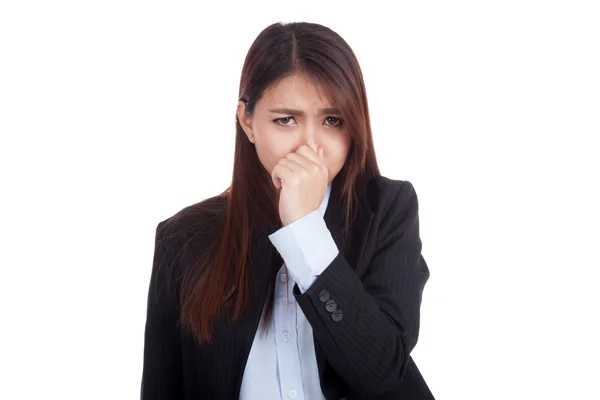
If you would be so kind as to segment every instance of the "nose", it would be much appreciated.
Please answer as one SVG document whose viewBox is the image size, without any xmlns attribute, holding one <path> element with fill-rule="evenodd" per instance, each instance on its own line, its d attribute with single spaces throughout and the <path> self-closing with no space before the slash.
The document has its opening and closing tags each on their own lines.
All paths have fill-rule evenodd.
<svg viewBox="0 0 600 400">
<path fill-rule="evenodd" d="M 301 145 L 307 145 L 312 148 L 313 148 L 315 153 L 322 144 L 321 138 L 321 134 L 319 128 L 321 127 L 307 126 L 303 134 L 302 141 Z"/>
</svg>

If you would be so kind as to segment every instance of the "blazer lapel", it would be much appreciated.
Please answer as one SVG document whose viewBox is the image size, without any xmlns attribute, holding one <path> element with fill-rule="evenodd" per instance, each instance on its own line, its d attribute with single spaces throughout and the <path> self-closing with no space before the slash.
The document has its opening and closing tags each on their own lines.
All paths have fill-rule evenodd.
<svg viewBox="0 0 600 400">
<path fill-rule="evenodd" d="M 334 178 L 332 184 L 330 196 L 324 216 L 324 220 L 340 252 L 344 253 L 346 245 L 346 239 L 343 234 L 343 204 L 341 196 L 341 187 L 339 179 Z"/>
<path fill-rule="evenodd" d="M 342 183 L 336 177 L 332 183 L 331 196 L 324 217 L 327 226 L 331 233 L 333 238 L 336 243 L 341 254 L 343 254 L 353 268 L 362 254 L 367 241 L 372 220 L 374 215 L 368 204 L 368 189 L 359 190 L 357 209 L 353 220 L 351 220 L 349 230 L 344 236 L 343 229 L 343 221 L 345 209 L 345 204 L 342 198 Z"/>
</svg>

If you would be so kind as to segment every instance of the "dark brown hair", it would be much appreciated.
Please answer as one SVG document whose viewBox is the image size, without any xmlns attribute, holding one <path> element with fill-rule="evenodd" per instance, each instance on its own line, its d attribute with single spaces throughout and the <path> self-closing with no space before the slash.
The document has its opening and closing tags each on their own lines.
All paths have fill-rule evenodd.
<svg viewBox="0 0 600 400">
<path fill-rule="evenodd" d="M 320 24 L 302 23 L 274 23 L 260 32 L 248 51 L 241 74 L 239 100 L 246 102 L 246 113 L 252 116 L 256 104 L 268 89 L 291 75 L 300 74 L 310 79 L 327 95 L 333 106 L 339 109 L 351 139 L 346 162 L 335 179 L 340 179 L 340 198 L 343 205 L 344 231 L 348 229 L 357 206 L 357 188 L 369 179 L 380 176 L 373 147 L 367 99 L 362 73 L 355 55 L 349 45 L 337 33 Z M 236 117 L 236 131 L 233 175 L 230 187 L 212 200 L 196 204 L 195 212 L 201 211 L 212 215 L 211 219 L 223 221 L 215 239 L 195 265 L 186 265 L 182 272 L 179 299 L 181 306 L 180 324 L 200 343 L 211 342 L 213 326 L 222 311 L 224 300 L 237 290 L 232 313 L 230 304 L 227 315 L 237 319 L 244 310 L 250 293 L 249 270 L 249 258 L 253 227 L 278 224 L 277 193 L 270 176 L 259 161 L 255 147 L 248 139 Z M 268 327 L 274 306 L 272 293 L 268 295 L 264 329 Z"/>
</svg>

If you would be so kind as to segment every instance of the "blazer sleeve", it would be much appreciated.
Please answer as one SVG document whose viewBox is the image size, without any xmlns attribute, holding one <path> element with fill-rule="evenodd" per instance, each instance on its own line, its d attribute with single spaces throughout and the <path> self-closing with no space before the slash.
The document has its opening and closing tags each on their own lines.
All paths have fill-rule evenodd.
<svg viewBox="0 0 600 400">
<path fill-rule="evenodd" d="M 177 324 L 178 318 L 178 308 L 175 295 L 174 284 L 170 281 L 172 274 L 172 260 L 168 256 L 161 232 L 165 221 L 161 221 L 156 228 L 153 262 L 148 292 L 144 342 L 143 363 L 143 370 L 141 384 L 141 400 L 163 400 L 182 399 L 182 379 L 180 337 Z"/>
<path fill-rule="evenodd" d="M 389 198 L 380 218 L 376 242 L 373 249 L 365 249 L 365 255 L 371 260 L 361 280 L 340 252 L 306 292 L 301 293 L 296 284 L 293 292 L 298 303 L 312 327 L 315 338 L 324 351 L 330 364 L 352 389 L 361 394 L 372 396 L 388 391 L 400 384 L 409 364 L 409 356 L 418 339 L 421 301 L 424 286 L 429 277 L 429 271 L 421 252 L 422 246 L 419 234 L 418 201 L 413 185 L 408 181 L 400 181 L 399 189 L 386 193 Z"/>
</svg>

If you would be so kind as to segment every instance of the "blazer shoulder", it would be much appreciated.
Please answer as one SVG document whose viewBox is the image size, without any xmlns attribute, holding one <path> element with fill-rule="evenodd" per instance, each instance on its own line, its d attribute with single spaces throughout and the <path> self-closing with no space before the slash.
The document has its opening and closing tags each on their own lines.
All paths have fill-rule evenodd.
<svg viewBox="0 0 600 400">
<path fill-rule="evenodd" d="M 409 180 L 394 179 L 382 175 L 375 178 L 370 182 L 369 189 L 369 196 L 372 210 L 376 214 L 380 214 L 387 215 L 392 208 L 396 208 L 401 204 L 409 203 L 416 199 L 416 193 L 413 185 Z"/>
<path fill-rule="evenodd" d="M 214 234 L 224 220 L 226 214 L 227 196 L 227 192 L 222 193 L 222 194 L 208 198 L 196 203 L 187 206 L 165 219 L 159 222 L 156 229 L 157 237 L 161 238 L 167 246 L 172 247 L 176 245 L 179 247 L 193 237 L 201 233 Z"/>
</svg>

